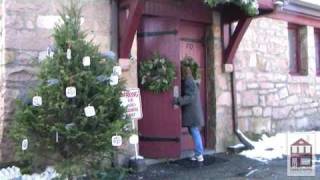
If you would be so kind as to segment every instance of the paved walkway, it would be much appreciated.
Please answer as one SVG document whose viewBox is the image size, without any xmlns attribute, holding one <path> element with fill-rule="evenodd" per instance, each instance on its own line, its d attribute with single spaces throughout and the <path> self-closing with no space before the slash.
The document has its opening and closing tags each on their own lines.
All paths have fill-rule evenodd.
<svg viewBox="0 0 320 180">
<path fill-rule="evenodd" d="M 235 180 L 252 179 L 283 180 L 290 179 L 295 180 L 311 180 L 320 179 L 320 164 L 316 163 L 316 177 L 287 177 L 287 163 L 286 158 L 271 161 L 267 163 L 264 163 L 243 157 L 239 155 L 227 155 L 222 153 L 205 157 L 205 162 L 201 164 L 184 159 L 182 160 L 167 162 L 149 166 L 147 170 L 141 173 L 133 174 L 129 175 L 128 180 L 226 180 Z"/>
</svg>

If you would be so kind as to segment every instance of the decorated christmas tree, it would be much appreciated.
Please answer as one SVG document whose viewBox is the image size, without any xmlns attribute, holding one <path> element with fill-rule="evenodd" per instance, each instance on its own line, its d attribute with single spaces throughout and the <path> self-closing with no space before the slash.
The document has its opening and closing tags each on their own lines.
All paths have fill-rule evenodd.
<svg viewBox="0 0 320 180">
<path fill-rule="evenodd" d="M 54 48 L 48 49 L 48 58 L 41 63 L 38 79 L 39 85 L 30 91 L 30 103 L 26 100 L 19 100 L 10 134 L 16 143 L 16 152 L 19 160 L 27 160 L 33 169 L 52 165 L 63 175 L 67 177 L 77 176 L 81 175 L 94 176 L 96 170 L 101 170 L 101 167 L 107 168 L 110 161 L 116 148 L 112 146 L 112 137 L 118 139 L 126 134 L 123 127 L 127 123 L 125 115 L 125 108 L 121 106 L 120 96 L 123 89 L 123 83 L 119 78 L 120 73 L 119 66 L 115 66 L 113 61 L 103 56 L 99 52 L 98 47 L 90 41 L 86 41 L 86 33 L 80 30 L 81 20 L 81 12 L 79 7 L 73 2 L 69 7 L 65 7 L 61 13 L 61 22 L 55 27 L 53 35 L 55 41 Z"/>
</svg>

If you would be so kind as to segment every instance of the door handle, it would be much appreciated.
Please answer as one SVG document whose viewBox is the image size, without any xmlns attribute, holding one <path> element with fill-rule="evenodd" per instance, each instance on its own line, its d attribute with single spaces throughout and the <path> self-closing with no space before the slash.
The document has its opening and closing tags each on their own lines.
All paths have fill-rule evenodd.
<svg viewBox="0 0 320 180">
<path fill-rule="evenodd" d="M 175 85 L 173 89 L 173 96 L 174 98 L 178 98 L 179 96 L 179 86 Z M 174 105 L 174 109 L 176 109 L 180 107 L 178 105 Z"/>
</svg>

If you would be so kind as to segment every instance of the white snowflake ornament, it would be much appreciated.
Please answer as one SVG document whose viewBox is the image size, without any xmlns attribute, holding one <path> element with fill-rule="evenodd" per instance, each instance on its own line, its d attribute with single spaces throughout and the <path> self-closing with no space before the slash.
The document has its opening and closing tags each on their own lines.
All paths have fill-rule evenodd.
<svg viewBox="0 0 320 180">
<path fill-rule="evenodd" d="M 91 60 L 89 56 L 85 56 L 84 58 L 83 56 L 83 66 L 86 66 L 84 67 L 90 66 L 91 62 Z"/>
<path fill-rule="evenodd" d="M 121 66 L 114 66 L 113 69 L 113 74 L 115 74 L 119 76 L 121 76 L 122 72 Z"/>
<path fill-rule="evenodd" d="M 127 98 L 125 97 L 120 97 L 121 106 L 123 107 L 127 107 L 129 103 Z"/>
<path fill-rule="evenodd" d="M 71 53 L 71 49 L 69 47 L 67 50 L 67 59 L 70 60 L 72 58 Z"/>
<path fill-rule="evenodd" d="M 34 96 L 32 100 L 33 107 L 34 106 L 36 106 L 37 107 L 42 105 L 42 97 L 40 96 Z"/>
<path fill-rule="evenodd" d="M 92 117 L 96 115 L 95 108 L 94 107 L 89 105 L 90 106 L 85 107 L 85 109 L 84 109 L 86 117 Z"/>
<path fill-rule="evenodd" d="M 76 87 L 70 86 L 72 87 L 67 87 L 66 90 L 66 95 L 68 98 L 72 98 L 76 97 Z"/>
<path fill-rule="evenodd" d="M 114 136 L 112 136 L 112 146 L 118 147 L 122 145 L 122 137 L 118 135 Z"/>
<path fill-rule="evenodd" d="M 24 139 L 22 142 L 22 150 L 24 151 L 28 149 L 28 139 Z"/>
<path fill-rule="evenodd" d="M 112 74 L 110 77 L 110 85 L 113 86 L 117 85 L 119 81 L 119 77 L 115 74 Z"/>
</svg>

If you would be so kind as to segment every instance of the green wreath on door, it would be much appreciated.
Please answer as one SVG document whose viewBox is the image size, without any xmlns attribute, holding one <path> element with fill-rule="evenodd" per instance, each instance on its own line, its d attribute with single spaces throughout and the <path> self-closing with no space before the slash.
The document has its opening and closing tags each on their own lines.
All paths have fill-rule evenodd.
<svg viewBox="0 0 320 180">
<path fill-rule="evenodd" d="M 170 89 L 173 85 L 173 80 L 175 79 L 176 75 L 175 67 L 173 63 L 168 59 L 165 57 L 160 56 L 159 54 L 154 54 L 150 59 L 142 61 L 139 66 L 139 82 L 143 89 L 154 92 L 155 93 L 161 93 L 166 91 Z"/>
</svg>

